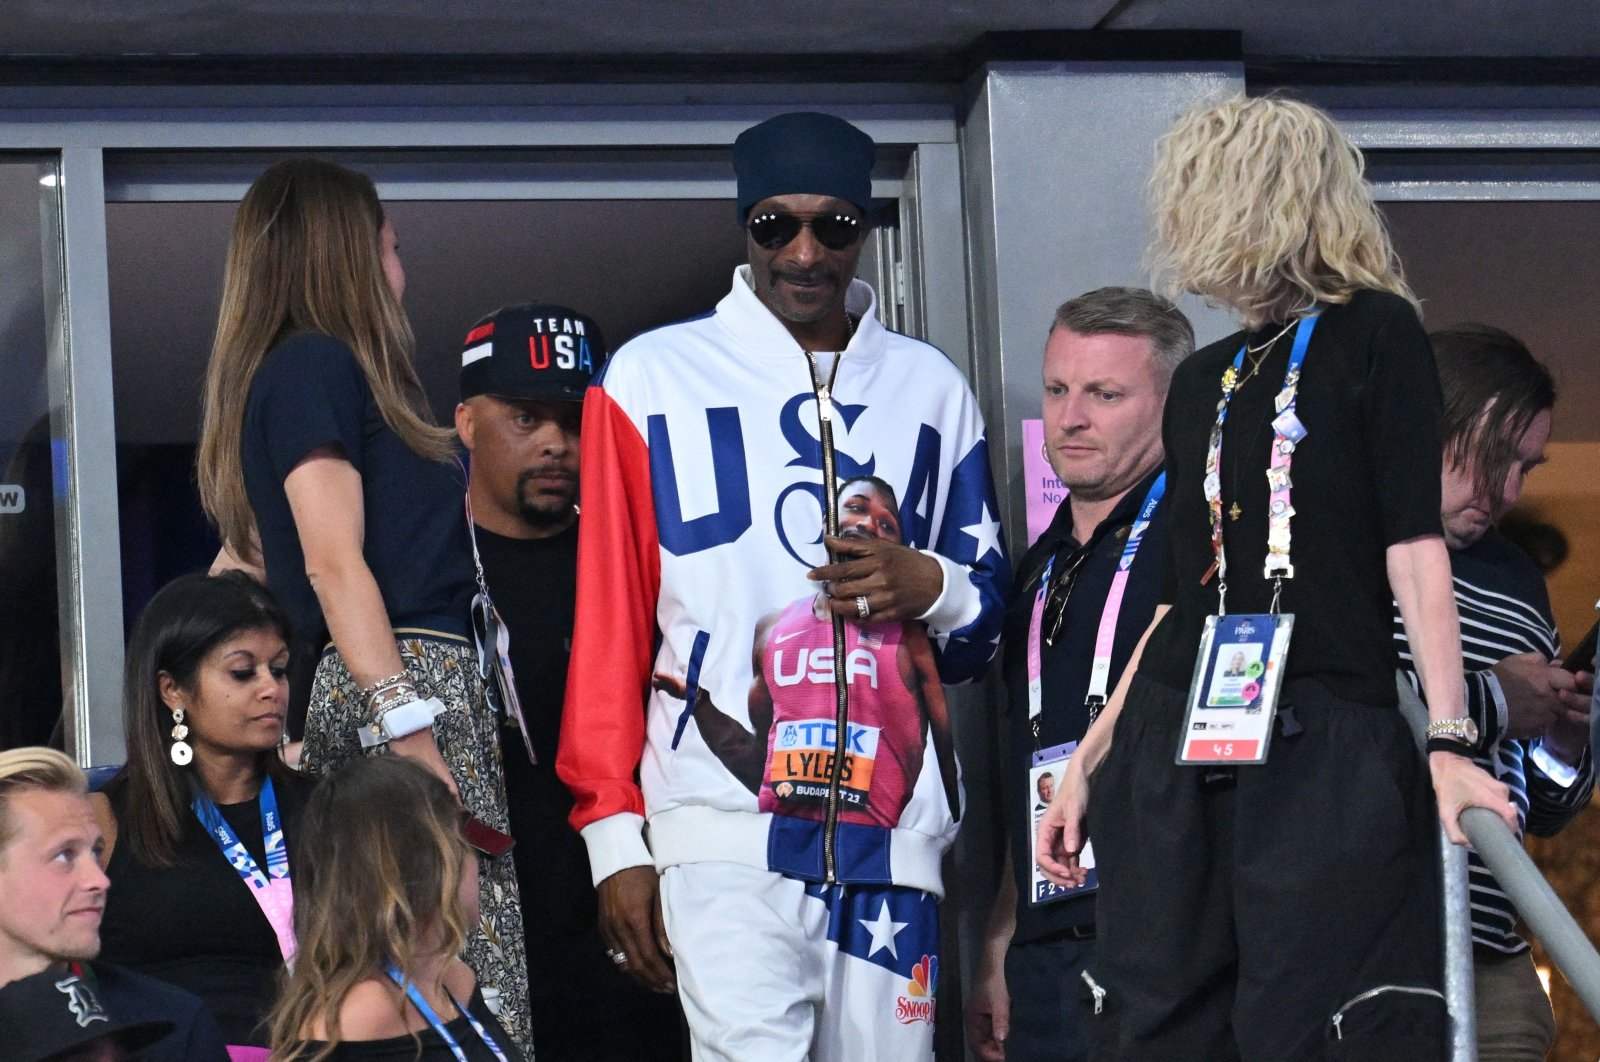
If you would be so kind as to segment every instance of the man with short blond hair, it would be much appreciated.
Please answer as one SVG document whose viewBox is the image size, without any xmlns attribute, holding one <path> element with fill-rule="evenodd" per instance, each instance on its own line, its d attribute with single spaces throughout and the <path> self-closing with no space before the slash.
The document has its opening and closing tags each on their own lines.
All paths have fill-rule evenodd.
<svg viewBox="0 0 1600 1062">
<path fill-rule="evenodd" d="M 1065 890 L 1046 881 L 1034 860 L 1032 838 L 1069 754 L 1105 701 L 1155 612 L 1164 576 L 1166 545 L 1162 427 L 1163 403 L 1174 368 L 1194 350 L 1191 324 L 1171 302 L 1144 289 L 1107 286 L 1081 295 L 1059 306 L 1047 336 L 1043 362 L 1042 407 L 1046 458 L 1070 494 L 1020 565 L 1005 626 L 1003 670 L 1009 701 L 1000 789 L 1010 857 L 991 911 L 989 929 L 966 1009 L 968 1041 L 982 1060 L 1080 1062 L 1087 1054 L 1083 974 L 1094 952 L 1095 904 L 1093 889 Z"/>
<path fill-rule="evenodd" d="M 49 970 L 88 984 L 111 1015 L 123 1021 L 166 1021 L 174 1026 L 173 1032 L 139 1056 L 157 1062 L 224 1062 L 228 1057 L 216 1024 L 197 998 L 180 989 L 115 966 L 91 962 L 100 951 L 99 931 L 109 882 L 100 864 L 106 841 L 81 770 L 63 754 L 47 748 L 27 747 L 0 752 L 0 987 Z"/>
</svg>

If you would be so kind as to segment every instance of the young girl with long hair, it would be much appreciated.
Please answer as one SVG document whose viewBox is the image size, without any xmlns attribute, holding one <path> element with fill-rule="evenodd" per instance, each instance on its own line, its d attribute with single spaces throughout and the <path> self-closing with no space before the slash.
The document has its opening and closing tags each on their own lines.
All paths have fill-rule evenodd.
<svg viewBox="0 0 1600 1062">
<path fill-rule="evenodd" d="M 403 758 L 377 758 L 355 763 L 327 779 L 309 803 L 294 854 L 300 874 L 296 924 L 301 949 L 272 1019 L 273 1062 L 521 1062 L 524 1056 L 483 1001 L 473 970 L 459 959 L 460 949 L 477 916 L 477 861 L 462 834 L 463 814 L 440 779 Z"/>
<path fill-rule="evenodd" d="M 369 753 L 393 752 L 424 765 L 454 789 L 472 815 L 498 832 L 508 828 L 495 714 L 487 704 L 468 628 L 475 583 L 463 507 L 465 485 L 451 432 L 433 423 L 412 359 L 413 338 L 400 302 L 405 282 L 396 236 L 368 177 L 328 162 L 298 157 L 272 166 L 250 187 L 236 214 L 215 341 L 207 373 L 205 412 L 198 464 L 202 501 L 225 541 L 219 564 L 260 569 L 303 633 L 328 638 L 311 690 L 301 767 L 311 773 L 330 772 Z M 527 1042 L 526 967 L 515 877 L 509 854 L 482 860 L 480 922 L 468 938 L 468 961 L 501 995 L 507 1026 L 519 1041 Z"/>
<path fill-rule="evenodd" d="M 1157 232 L 1153 258 L 1172 285 L 1232 311 L 1243 330 L 1194 354 L 1175 370 L 1162 426 L 1169 479 L 1169 592 L 1112 697 L 1071 760 L 1038 835 L 1040 864 L 1063 885 L 1084 880 L 1077 853 L 1092 832 L 1100 885 L 1094 962 L 1096 1058 L 1415 1059 L 1442 1057 L 1445 1031 L 1433 793 L 1452 840 L 1464 805 L 1483 805 L 1510 819 L 1507 793 L 1451 741 L 1465 711 L 1458 623 L 1440 520 L 1440 384 L 1416 307 L 1362 175 L 1361 155 L 1324 113 L 1296 101 L 1238 97 L 1188 113 L 1160 143 L 1151 184 Z M 1392 605 L 1397 601 L 1435 723 L 1426 769 L 1397 706 Z M 1239 648 L 1250 658 L 1250 682 L 1218 677 Z M 1219 714 L 1220 688 L 1257 713 Z"/>
</svg>

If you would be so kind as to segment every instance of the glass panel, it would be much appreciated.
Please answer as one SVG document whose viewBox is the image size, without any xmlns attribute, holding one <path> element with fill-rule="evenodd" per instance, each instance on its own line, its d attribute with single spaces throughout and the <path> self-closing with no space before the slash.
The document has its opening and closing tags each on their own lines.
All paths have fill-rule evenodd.
<svg viewBox="0 0 1600 1062">
<path fill-rule="evenodd" d="M 407 277 L 405 303 L 417 337 L 417 366 L 440 423 L 453 422 L 461 341 L 472 322 L 501 306 L 522 301 L 554 302 L 593 316 L 612 349 L 641 330 L 708 311 L 727 292 L 733 268 L 744 259 L 744 236 L 726 200 L 390 201 L 385 208 L 399 235 Z M 112 202 L 106 210 L 124 612 L 131 623 L 158 588 L 179 574 L 206 566 L 218 546 L 199 506 L 194 470 L 203 378 L 216 321 L 235 202 Z M 292 671 L 291 727 L 302 708 L 324 632 L 303 632 Z"/>
<path fill-rule="evenodd" d="M 566 304 L 594 317 L 612 348 L 639 331 L 709 310 L 726 293 L 733 267 L 744 259 L 744 237 L 726 201 L 643 200 L 639 201 L 407 202 L 385 204 L 399 237 L 408 278 L 405 301 L 416 334 L 418 368 L 440 423 L 454 419 L 460 341 L 475 319 L 509 302 L 540 301 Z M 199 507 L 192 462 L 199 429 L 201 386 L 215 324 L 235 203 L 108 203 L 107 230 L 125 614 L 130 623 L 161 584 L 210 562 L 217 547 Z"/>
<path fill-rule="evenodd" d="M 0 316 L 0 365 L 5 365 L 5 383 L 0 388 L 0 747 L 49 743 L 61 747 L 61 716 L 65 680 L 59 606 L 57 508 L 66 498 L 66 449 L 59 408 L 52 408 L 48 375 L 49 347 L 63 335 L 62 262 L 58 163 L 54 159 L 0 154 Z"/>
<path fill-rule="evenodd" d="M 1600 238 L 1600 202 L 1392 202 L 1381 205 L 1408 277 L 1422 301 L 1430 330 L 1472 321 L 1501 328 L 1520 338 L 1555 375 L 1558 391 L 1548 465 L 1531 474 L 1520 503 L 1501 525 L 1545 570 L 1556 620 L 1567 645 L 1575 645 L 1595 622 L 1596 558 L 1600 558 L 1600 480 L 1593 473 L 1600 461 L 1600 366 L 1595 357 L 1594 337 L 1600 334 L 1600 305 L 1594 298 L 1600 274 L 1593 250 Z"/>
<path fill-rule="evenodd" d="M 1569 651 L 1595 623 L 1595 599 L 1600 580 L 1600 406 L 1600 360 L 1596 356 L 1596 337 L 1600 335 L 1600 305 L 1595 299 L 1600 273 L 1594 250 L 1600 243 L 1600 204 L 1591 181 L 1584 201 L 1526 202 L 1388 202 L 1382 206 L 1409 279 L 1423 301 L 1427 325 L 1434 330 L 1469 321 L 1496 326 L 1516 335 L 1555 375 L 1558 393 L 1547 465 L 1531 473 L 1519 504 L 1503 517 L 1500 529 L 1525 549 L 1544 572 L 1557 625 Z M 1530 838 L 1529 847 L 1540 869 L 1592 939 L 1600 936 L 1600 892 L 1591 855 L 1600 843 L 1600 807 L 1590 806 L 1551 839 Z M 1551 976 L 1551 960 L 1536 940 L 1533 952 L 1551 996 L 1559 1031 L 1554 1059 L 1593 1058 L 1600 1035 L 1565 977 Z M 1549 152 L 1545 164 L 1548 170 L 1577 169 L 1587 153 Z M 1513 170 L 1499 176 L 1511 182 L 1526 175 Z M 1483 635 L 1468 628 L 1465 638 Z"/>
</svg>

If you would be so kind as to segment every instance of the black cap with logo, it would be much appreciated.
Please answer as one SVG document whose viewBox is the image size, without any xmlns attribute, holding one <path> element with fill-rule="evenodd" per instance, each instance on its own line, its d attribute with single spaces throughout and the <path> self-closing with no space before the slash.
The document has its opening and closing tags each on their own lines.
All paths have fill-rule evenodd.
<svg viewBox="0 0 1600 1062">
<path fill-rule="evenodd" d="M 515 400 L 582 400 L 591 379 L 608 355 L 598 327 L 590 317 L 559 305 L 527 303 L 503 308 L 477 322 L 468 332 L 463 348 L 459 381 L 461 400 L 484 394 Z"/>
<path fill-rule="evenodd" d="M 4 1044 L 4 1057 L 12 1062 L 45 1062 L 71 1050 L 107 1039 L 131 1055 L 169 1035 L 175 1026 L 167 1021 L 123 1022 L 107 1012 L 89 980 L 66 971 L 46 972 L 15 980 L 0 989 L 0 1043 Z"/>
</svg>

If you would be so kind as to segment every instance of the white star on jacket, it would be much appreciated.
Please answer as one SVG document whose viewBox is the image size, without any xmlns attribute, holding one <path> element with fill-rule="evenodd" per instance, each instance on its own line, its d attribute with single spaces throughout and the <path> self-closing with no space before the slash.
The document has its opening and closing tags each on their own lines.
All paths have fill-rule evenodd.
<svg viewBox="0 0 1600 1062">
<path fill-rule="evenodd" d="M 876 920 L 859 919 L 858 922 L 872 934 L 872 941 L 866 956 L 869 959 L 880 950 L 887 949 L 894 958 L 898 959 L 894 938 L 910 923 L 894 921 L 891 916 L 887 900 L 883 900 L 881 905 L 879 914 Z"/>
<path fill-rule="evenodd" d="M 977 541 L 973 564 L 980 562 L 990 550 L 1001 553 L 1000 533 L 1001 523 L 989 513 L 986 502 L 982 505 L 980 521 L 972 525 L 965 526 L 959 529 Z"/>
</svg>

